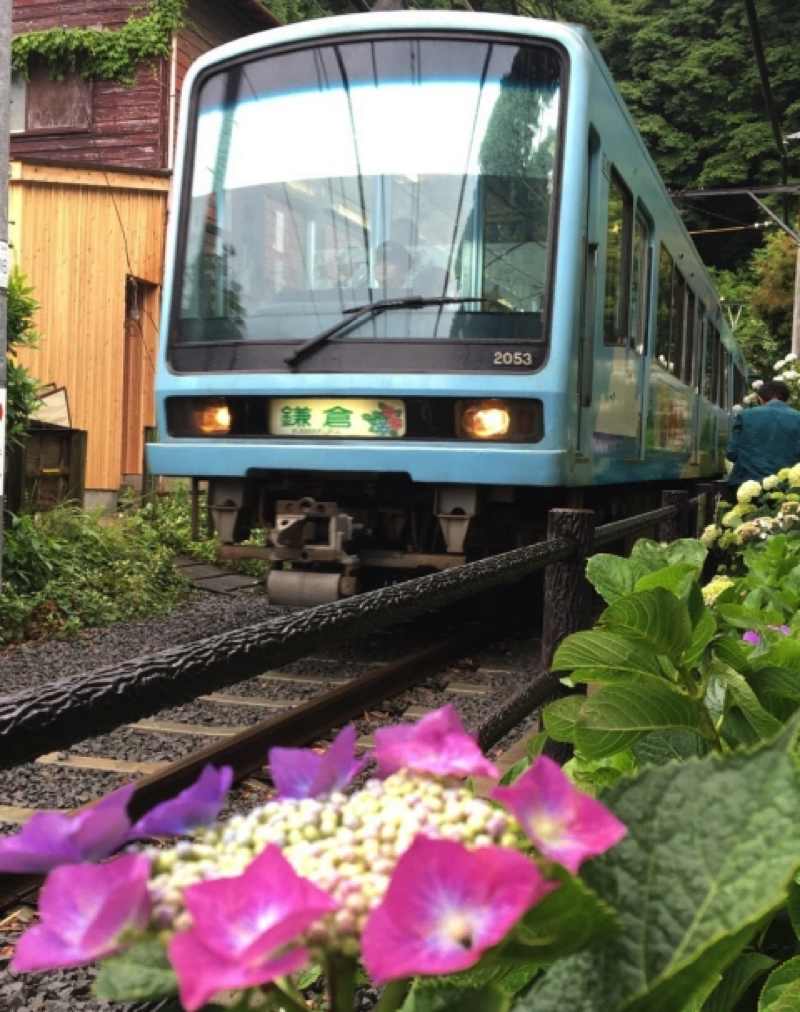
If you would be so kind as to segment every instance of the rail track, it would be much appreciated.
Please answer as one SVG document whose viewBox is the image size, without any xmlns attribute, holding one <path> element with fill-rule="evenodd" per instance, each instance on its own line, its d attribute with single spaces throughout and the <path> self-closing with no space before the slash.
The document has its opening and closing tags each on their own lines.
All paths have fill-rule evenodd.
<svg viewBox="0 0 800 1012">
<path fill-rule="evenodd" d="M 206 764 L 233 767 L 235 784 L 244 782 L 246 796 L 238 804 L 253 805 L 253 792 L 260 801 L 269 795 L 270 785 L 266 762 L 268 750 L 275 745 L 325 746 L 335 730 L 353 719 L 361 732 L 358 744 L 363 750 L 371 747 L 370 729 L 383 724 L 417 719 L 447 701 L 453 701 L 463 718 L 490 747 L 519 717 L 516 710 L 501 721 L 498 713 L 539 678 L 539 640 L 526 635 L 527 645 L 517 650 L 513 660 L 490 658 L 488 665 L 473 659 L 500 639 L 514 634 L 520 620 L 511 618 L 501 622 L 474 624 L 434 640 L 385 664 L 332 657 L 312 657 L 279 670 L 267 671 L 240 686 L 241 695 L 216 693 L 199 699 L 212 719 L 216 709 L 225 714 L 235 710 L 260 719 L 231 726 L 217 721 L 205 724 L 173 719 L 172 712 L 122 727 L 112 735 L 77 745 L 68 752 L 52 752 L 38 757 L 33 766 L 53 778 L 56 792 L 68 796 L 72 789 L 70 778 L 77 774 L 106 774 L 119 783 L 132 780 L 138 785 L 129 809 L 134 820 L 196 779 Z M 0 876 L 0 912 L 26 899 L 41 881 L 38 876 Z M 147 757 L 151 742 L 167 738 L 192 751 L 172 761 L 151 761 Z M 22 823 L 41 807 L 0 806 L 0 820 L 9 824 Z M 117 758 L 119 736 L 125 734 L 141 758 Z M 393 637 L 419 638 L 420 630 L 404 629 Z M 210 743 L 196 750 L 192 744 L 205 738 Z M 551 691 L 542 680 L 542 699 Z"/>
<path fill-rule="evenodd" d="M 77 770 L 111 775 L 119 783 L 136 777 L 136 790 L 128 809 L 134 820 L 194 782 L 206 764 L 232 766 L 236 783 L 258 776 L 254 789 L 265 791 L 263 773 L 268 749 L 274 746 L 304 746 L 324 743 L 340 725 L 371 712 L 385 713 L 390 721 L 415 718 L 445 701 L 493 697 L 479 720 L 464 720 L 488 749 L 552 695 L 559 683 L 548 667 L 557 643 L 573 628 L 585 624 L 588 589 L 583 572 L 588 552 L 650 525 L 688 519 L 688 494 L 664 493 L 674 498 L 658 511 L 595 529 L 590 511 L 558 511 L 547 542 L 503 556 L 510 568 L 505 574 L 498 560 L 472 564 L 455 575 L 457 591 L 452 590 L 453 573 L 410 581 L 429 592 L 443 586 L 442 602 L 467 598 L 464 579 L 485 590 L 481 575 L 488 570 L 490 586 L 500 586 L 547 566 L 542 652 L 520 670 L 503 670 L 501 690 L 485 667 L 475 677 L 439 679 L 427 708 L 416 702 L 391 702 L 454 663 L 506 635 L 521 616 L 493 624 L 470 625 L 389 662 L 349 676 L 310 675 L 284 666 L 259 670 L 251 679 L 237 682 L 230 672 L 219 677 L 222 685 L 234 688 L 232 692 L 204 691 L 207 682 L 200 677 L 196 692 L 186 686 L 154 694 L 169 703 L 189 699 L 211 710 L 202 724 L 172 719 L 169 709 L 141 719 L 136 708 L 115 724 L 105 715 L 100 731 L 122 726 L 126 735 L 171 737 L 194 743 L 173 762 L 150 761 L 146 758 L 122 759 L 114 753 L 114 734 L 107 736 L 112 755 L 98 754 L 98 748 L 81 749 L 81 733 L 63 730 L 64 720 L 55 720 L 54 746 L 61 749 L 77 745 L 77 752 L 43 750 L 30 741 L 18 746 L 23 762 L 33 757 L 36 766 L 64 776 Z M 13 741 L 20 742 L 20 726 L 34 718 L 42 703 L 17 699 L 5 712 L 0 699 L 0 733 L 10 729 Z M 38 876 L 0 876 L 0 911 L 31 895 L 41 881 Z M 414 588 L 406 584 L 391 589 L 400 616 L 431 610 L 415 599 Z M 357 601 L 313 608 L 323 628 L 336 628 L 335 616 L 359 606 Z M 10 806 L 0 810 L 0 821 L 22 822 L 32 811 Z M 223 723 L 238 712 L 250 714 L 251 723 Z M 160 686 L 164 679 L 163 664 L 151 660 L 145 667 L 157 670 Z M 244 673 L 251 675 L 260 651 L 252 650 Z M 111 669 L 99 680 L 109 691 L 115 691 Z M 90 695 L 92 676 L 78 681 L 85 698 Z M 319 630 L 311 624 L 307 643 L 319 644 Z M 68 689 L 56 689 L 67 702 L 68 715 L 74 708 Z M 296 643 L 289 649 L 289 657 L 304 656 Z M 377 627 L 386 629 L 391 620 L 384 615 Z M 215 651 L 211 651 L 211 664 L 221 666 Z M 369 746 L 368 727 L 359 744 Z M 211 743 L 197 749 L 197 740 L 212 739 Z M 91 698 L 81 707 L 93 713 Z M 143 708 L 151 713 L 159 708 L 151 703 Z M 533 616 L 527 613 L 528 635 Z M 677 527 L 666 535 L 680 536 Z M 364 598 L 384 596 L 385 590 Z M 125 713 L 124 705 L 114 712 Z"/>
</svg>

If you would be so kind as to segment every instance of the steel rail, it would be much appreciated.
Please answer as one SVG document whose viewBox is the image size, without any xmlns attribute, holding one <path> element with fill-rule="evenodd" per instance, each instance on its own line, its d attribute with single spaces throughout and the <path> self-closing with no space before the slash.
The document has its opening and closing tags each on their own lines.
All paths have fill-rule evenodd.
<svg viewBox="0 0 800 1012">
<path fill-rule="evenodd" d="M 564 538 L 542 542 L 460 567 L 190 643 L 89 673 L 0 698 L 0 770 L 31 761 L 44 752 L 68 749 L 80 741 L 213 692 L 309 654 L 318 647 L 337 644 L 520 579 L 555 562 L 569 559 L 577 549 L 573 540 Z"/>
<path fill-rule="evenodd" d="M 234 736 L 223 739 L 172 763 L 164 769 L 139 780 L 128 808 L 129 817 L 135 822 L 158 804 L 194 783 L 206 765 L 231 766 L 236 783 L 266 766 L 269 749 L 276 746 L 302 746 L 310 744 L 371 706 L 419 682 L 451 660 L 480 645 L 505 633 L 515 620 L 513 616 L 498 623 L 476 625 L 457 635 L 419 650 L 326 692 L 318 694 L 303 704 L 256 724 Z M 16 875 L 0 873 L 0 911 L 18 902 L 42 885 L 45 875 Z"/>
</svg>

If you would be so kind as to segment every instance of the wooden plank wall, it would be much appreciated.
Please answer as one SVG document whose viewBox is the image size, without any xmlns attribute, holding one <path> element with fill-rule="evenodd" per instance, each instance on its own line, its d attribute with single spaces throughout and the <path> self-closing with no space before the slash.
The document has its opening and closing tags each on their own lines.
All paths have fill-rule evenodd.
<svg viewBox="0 0 800 1012">
<path fill-rule="evenodd" d="M 100 171 L 96 169 L 33 165 L 12 162 L 11 198 L 13 254 L 41 304 L 36 323 L 42 335 L 41 349 L 25 352 L 19 357 L 40 381 L 67 387 L 73 426 L 89 430 L 86 488 L 117 490 L 122 472 L 122 428 L 126 279 L 130 274 L 155 285 L 161 284 L 168 180 L 160 175 Z M 150 355 L 142 367 L 149 376 L 142 424 L 154 424 L 152 393 L 152 342 L 148 340 Z M 147 310 L 156 318 L 151 300 Z"/>
<path fill-rule="evenodd" d="M 164 168 L 167 164 L 167 112 L 170 73 L 168 61 L 156 60 L 153 66 L 140 66 L 133 87 L 128 88 L 110 81 L 94 81 L 90 88 L 91 127 L 89 131 L 51 131 L 11 135 L 11 157 L 39 157 L 150 169 Z M 142 5 L 133 0 L 13 0 L 13 34 L 50 28 L 54 26 L 119 28 L 126 22 L 133 8 Z"/>
</svg>

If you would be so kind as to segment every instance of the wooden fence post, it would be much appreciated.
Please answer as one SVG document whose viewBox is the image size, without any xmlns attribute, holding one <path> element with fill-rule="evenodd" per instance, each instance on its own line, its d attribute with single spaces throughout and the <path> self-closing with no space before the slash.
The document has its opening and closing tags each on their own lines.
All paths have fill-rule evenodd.
<svg viewBox="0 0 800 1012">
<path fill-rule="evenodd" d="M 671 542 L 688 536 L 689 502 L 689 494 L 687 491 L 662 491 L 661 507 L 676 506 L 678 510 L 677 515 L 667 520 L 663 521 L 658 525 L 657 538 L 660 542 Z"/>
<path fill-rule="evenodd" d="M 587 557 L 592 549 L 596 517 L 591 509 L 554 509 L 549 511 L 547 535 L 548 539 L 567 538 L 574 540 L 577 547 L 576 553 L 568 560 L 550 565 L 545 569 L 544 588 L 544 606 L 541 655 L 541 671 L 550 671 L 557 648 L 567 636 L 588 627 L 590 623 L 591 587 L 585 574 Z M 573 750 L 569 744 L 548 741 L 543 753 L 562 764 L 571 758 Z M 566 687 L 559 687 L 544 705 L 569 693 Z"/>
</svg>

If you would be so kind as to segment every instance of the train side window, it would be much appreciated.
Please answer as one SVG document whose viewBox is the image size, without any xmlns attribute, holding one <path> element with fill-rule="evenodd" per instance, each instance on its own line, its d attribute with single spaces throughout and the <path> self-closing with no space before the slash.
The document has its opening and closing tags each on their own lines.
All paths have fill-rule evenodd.
<svg viewBox="0 0 800 1012">
<path fill-rule="evenodd" d="M 655 359 L 664 369 L 669 369 L 671 336 L 672 292 L 674 269 L 674 260 L 663 245 L 660 248 L 657 306 Z"/>
<path fill-rule="evenodd" d="M 729 394 L 730 355 L 726 348 L 721 347 L 721 384 L 719 402 L 719 407 L 726 408 L 730 407 Z"/>
<path fill-rule="evenodd" d="M 631 195 L 616 172 L 611 173 L 608 212 L 605 293 L 603 327 L 603 337 L 605 345 L 626 345 L 628 341 L 629 319 L 629 302 L 633 213 L 633 204 Z"/>
<path fill-rule="evenodd" d="M 685 280 L 677 269 L 674 276 L 671 350 L 672 350 L 670 372 L 679 379 L 682 375 L 682 366 L 685 349 L 686 325 L 686 298 L 687 288 Z"/>
<path fill-rule="evenodd" d="M 702 306 L 703 322 L 705 329 L 705 339 L 704 346 L 705 350 L 703 362 L 703 370 L 701 386 L 701 391 L 704 398 L 710 401 L 711 395 L 712 361 L 711 335 L 712 331 L 711 323 L 708 318 L 705 305 Z"/>
<path fill-rule="evenodd" d="M 695 293 L 687 287 L 685 337 L 681 379 L 689 386 L 693 386 L 694 372 L 694 364 L 696 357 L 696 298 Z"/>
<path fill-rule="evenodd" d="M 649 299 L 651 261 L 650 252 L 650 225 L 640 206 L 637 210 L 634 224 L 632 276 L 631 281 L 630 346 L 640 354 L 646 354 L 648 349 Z"/>
<path fill-rule="evenodd" d="M 707 397 L 713 403 L 718 403 L 720 345 L 719 334 L 714 324 L 709 321 L 707 329 L 707 374 L 708 384 Z"/>
</svg>

